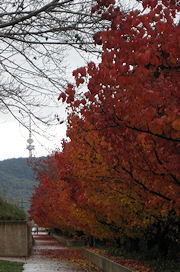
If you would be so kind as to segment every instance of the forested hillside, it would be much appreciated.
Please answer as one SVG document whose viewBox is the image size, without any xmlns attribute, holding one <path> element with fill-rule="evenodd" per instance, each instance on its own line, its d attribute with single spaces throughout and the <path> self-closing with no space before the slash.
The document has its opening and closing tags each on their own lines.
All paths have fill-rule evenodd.
<svg viewBox="0 0 180 272">
<path fill-rule="evenodd" d="M 37 182 L 33 177 L 33 173 L 31 169 L 27 164 L 27 159 L 25 158 L 19 158 L 17 159 L 13 158 L 15 159 L 10 159 L 2 161 L 0 161 L 0 196 L 4 199 L 8 200 L 10 202 L 15 203 L 21 207 L 24 207 L 26 211 L 27 210 L 29 206 L 29 200 L 31 197 L 33 189 L 33 185 L 37 184 Z"/>
</svg>

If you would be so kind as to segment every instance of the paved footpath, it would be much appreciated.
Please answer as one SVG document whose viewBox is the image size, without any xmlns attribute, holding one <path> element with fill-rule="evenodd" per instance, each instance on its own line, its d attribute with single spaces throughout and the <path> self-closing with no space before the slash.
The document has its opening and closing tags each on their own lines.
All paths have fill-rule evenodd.
<svg viewBox="0 0 180 272">
<path fill-rule="evenodd" d="M 96 272 L 101 271 L 88 264 L 83 257 L 80 250 L 76 249 L 75 250 L 67 248 L 62 245 L 56 240 L 47 234 L 42 232 L 37 235 L 34 235 L 35 244 L 32 249 L 30 257 L 24 258 L 10 258 L 0 257 L 0 260 L 6 260 L 20 262 L 24 262 L 24 268 L 23 272 Z M 79 265 L 73 265 L 71 260 L 76 260 Z"/>
<path fill-rule="evenodd" d="M 40 233 L 39 235 L 34 235 L 35 244 L 32 250 L 31 255 L 31 256 L 27 258 L 23 268 L 24 268 L 24 272 L 78 272 L 89 271 L 72 265 L 66 261 L 69 257 L 70 260 L 74 256 L 74 252 L 63 246 L 53 238 L 44 233 Z M 81 256 L 80 252 L 76 252 L 75 257 Z"/>
</svg>

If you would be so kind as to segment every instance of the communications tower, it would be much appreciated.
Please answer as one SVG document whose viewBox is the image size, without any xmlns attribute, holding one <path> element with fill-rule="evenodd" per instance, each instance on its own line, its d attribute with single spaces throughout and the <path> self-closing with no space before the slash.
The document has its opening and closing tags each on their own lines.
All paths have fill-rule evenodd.
<svg viewBox="0 0 180 272">
<path fill-rule="evenodd" d="M 34 142 L 32 138 L 31 125 L 31 117 L 29 114 L 29 137 L 27 141 L 28 145 L 27 144 L 27 148 L 29 151 L 29 157 L 31 158 L 32 157 L 32 153 L 35 148 L 34 144 L 33 146 L 33 142 Z"/>
</svg>

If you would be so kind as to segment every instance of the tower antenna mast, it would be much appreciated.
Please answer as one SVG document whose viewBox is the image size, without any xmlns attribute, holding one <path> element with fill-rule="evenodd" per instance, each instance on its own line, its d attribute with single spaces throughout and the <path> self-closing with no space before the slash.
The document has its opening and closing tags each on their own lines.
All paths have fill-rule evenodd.
<svg viewBox="0 0 180 272">
<path fill-rule="evenodd" d="M 27 148 L 29 151 L 29 158 L 33 157 L 32 156 L 32 152 L 35 148 L 34 145 L 32 145 L 34 141 L 33 141 L 32 137 L 31 124 L 31 116 L 29 113 L 29 137 L 27 141 L 28 145 L 27 144 Z"/>
</svg>

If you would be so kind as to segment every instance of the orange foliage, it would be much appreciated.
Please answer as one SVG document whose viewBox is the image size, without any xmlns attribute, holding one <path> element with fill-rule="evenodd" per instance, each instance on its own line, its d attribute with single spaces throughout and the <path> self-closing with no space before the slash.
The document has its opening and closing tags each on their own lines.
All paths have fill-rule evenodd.
<svg viewBox="0 0 180 272">
<path fill-rule="evenodd" d="M 110 1 L 104 1 L 106 4 L 103 8 L 108 10 L 108 16 L 111 20 L 112 24 L 109 29 L 95 35 L 95 43 L 102 46 L 103 50 L 101 64 L 95 65 L 92 61 L 88 66 L 74 71 L 76 86 L 69 84 L 66 91 L 58 97 L 68 104 L 69 114 L 67 135 L 71 141 L 63 143 L 63 151 L 55 154 L 48 158 L 46 162 L 46 170 L 39 171 L 38 176 L 40 183 L 32 199 L 31 215 L 34 220 L 47 226 L 51 226 L 70 231 L 83 231 L 85 234 L 100 238 L 117 239 L 124 234 L 131 237 L 143 235 L 147 228 L 156 220 L 166 220 L 170 212 L 175 211 L 179 216 L 179 191 L 180 181 L 179 162 L 180 132 L 179 119 L 180 115 L 179 98 L 179 80 L 178 76 L 180 44 L 178 40 L 180 27 L 173 22 L 178 6 L 168 1 L 162 1 L 164 6 L 162 14 L 162 4 L 156 5 L 158 1 L 143 1 L 144 9 L 151 7 L 144 13 L 136 10 L 125 14 Z M 88 90 L 83 97 L 75 94 L 80 85 L 88 81 Z M 92 9 L 92 13 L 98 11 L 103 1 L 98 1 L 98 5 Z M 107 18 L 107 12 L 101 15 Z"/>
</svg>

